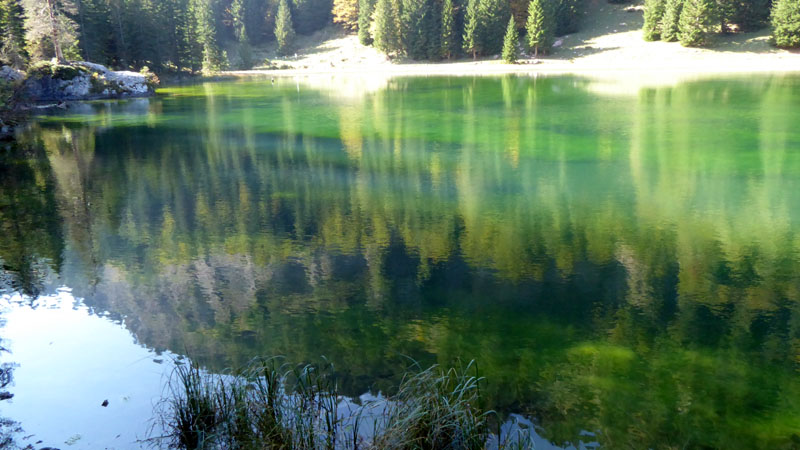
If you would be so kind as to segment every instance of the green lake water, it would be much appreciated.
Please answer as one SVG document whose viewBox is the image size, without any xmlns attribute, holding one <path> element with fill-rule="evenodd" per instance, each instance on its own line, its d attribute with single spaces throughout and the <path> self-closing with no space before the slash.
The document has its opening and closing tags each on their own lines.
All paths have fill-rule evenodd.
<svg viewBox="0 0 800 450">
<path fill-rule="evenodd" d="M 138 346 L 152 352 L 185 355 L 217 372 L 260 355 L 282 355 L 297 363 L 325 357 L 336 365 L 345 395 L 390 389 L 412 359 L 449 366 L 475 359 L 487 381 L 483 390 L 489 408 L 533 418 L 542 437 L 559 446 L 594 440 L 606 448 L 800 448 L 800 76 L 748 76 L 691 81 L 658 88 L 615 86 L 577 76 L 484 78 L 292 79 L 222 82 L 162 89 L 157 98 L 81 104 L 37 119 L 14 146 L 0 146 L 0 294 L 28 301 L 68 289 L 87 313 L 123 327 Z M 97 383 L 124 383 L 99 371 Z M 106 338 L 101 330 L 90 336 L 100 346 Z"/>
</svg>

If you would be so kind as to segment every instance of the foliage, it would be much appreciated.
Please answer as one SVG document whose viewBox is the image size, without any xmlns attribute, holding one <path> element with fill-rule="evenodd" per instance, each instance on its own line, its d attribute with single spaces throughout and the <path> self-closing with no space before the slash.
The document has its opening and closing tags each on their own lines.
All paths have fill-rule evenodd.
<svg viewBox="0 0 800 450">
<path fill-rule="evenodd" d="M 776 0 L 771 19 L 772 31 L 772 40 L 777 47 L 788 48 L 800 48 L 800 2 L 793 0 Z"/>
<path fill-rule="evenodd" d="M 584 0 L 554 0 L 549 5 L 553 12 L 550 16 L 554 18 L 555 22 L 555 26 L 554 35 L 560 36 L 572 33 L 578 31 L 582 14 L 584 7 Z"/>
<path fill-rule="evenodd" d="M 545 53 L 552 43 L 552 23 L 546 19 L 546 11 L 543 5 L 543 0 L 531 0 L 529 4 L 528 18 L 526 25 L 527 34 L 526 38 L 529 49 L 533 50 L 535 57 L 538 57 L 540 48 Z"/>
<path fill-rule="evenodd" d="M 442 11 L 441 40 L 442 50 L 442 55 L 448 59 L 451 59 L 460 53 L 459 36 L 456 25 L 456 12 L 454 6 L 453 0 L 444 0 Z"/>
<path fill-rule="evenodd" d="M 227 67 L 227 55 L 220 49 L 216 25 L 212 5 L 212 0 L 195 0 L 195 17 L 198 42 L 202 45 L 202 68 L 204 72 L 211 73 L 223 70 Z"/>
<path fill-rule="evenodd" d="M 441 11 L 437 8 L 437 0 L 403 0 L 401 17 L 402 41 L 404 53 L 414 59 L 426 59 L 433 60 L 441 58 Z"/>
<path fill-rule="evenodd" d="M 462 39 L 464 51 L 472 54 L 474 60 L 481 49 L 481 26 L 480 28 L 481 17 L 479 7 L 479 0 L 468 0 L 465 18 L 463 39 Z"/>
<path fill-rule="evenodd" d="M 364 45 L 371 45 L 373 41 L 372 35 L 370 33 L 370 25 L 375 4 L 375 0 L 359 0 L 358 21 L 358 33 L 359 41 Z"/>
<path fill-rule="evenodd" d="M 513 63 L 517 61 L 518 57 L 518 41 L 519 39 L 513 15 L 510 18 L 506 33 L 504 39 L 502 54 L 503 59 L 508 63 Z"/>
<path fill-rule="evenodd" d="M 77 59 L 79 55 L 78 40 L 78 25 L 70 16 L 76 12 L 75 4 L 70 0 L 52 0 L 54 22 L 51 18 L 49 6 L 51 0 L 44 1 L 40 0 L 23 0 L 26 17 L 26 35 L 27 49 L 31 57 L 38 60 L 51 58 L 56 56 L 56 50 L 53 43 L 57 41 L 66 59 Z"/>
<path fill-rule="evenodd" d="M 241 63 L 240 68 L 247 70 L 252 68 L 254 64 L 251 45 L 250 46 L 249 38 L 246 27 L 246 18 L 248 14 L 247 3 L 243 0 L 233 0 L 231 7 L 231 14 L 236 38 L 238 42 L 238 50 Z"/>
<path fill-rule="evenodd" d="M 340 24 L 347 30 L 354 31 L 358 29 L 359 17 L 359 4 L 360 0 L 333 0 L 333 6 L 332 10 L 333 22 Z"/>
<path fill-rule="evenodd" d="M 276 19 L 275 30 L 275 35 L 278 46 L 278 52 L 284 55 L 288 54 L 294 44 L 295 32 L 293 27 L 292 14 L 287 0 L 281 0 L 280 3 Z"/>
<path fill-rule="evenodd" d="M 771 6 L 777 3 L 770 0 L 738 0 L 734 5 L 734 10 L 731 21 L 739 26 L 740 30 L 745 31 L 751 31 L 760 29 L 769 24 Z"/>
<path fill-rule="evenodd" d="M 9 65 L 15 68 L 23 68 L 27 64 L 29 57 L 26 48 L 24 21 L 24 12 L 19 0 L 0 0 L 0 35 L 4 36 L 0 45 L 0 66 L 5 65 Z"/>
<path fill-rule="evenodd" d="M 685 0 L 680 17 L 679 24 L 679 33 L 678 38 L 682 46 L 692 47 L 705 46 L 708 42 L 709 34 L 713 19 L 714 6 L 711 0 Z"/>
<path fill-rule="evenodd" d="M 292 5 L 291 16 L 294 29 L 298 34 L 304 35 L 308 35 L 330 23 L 331 17 L 331 12 L 333 4 L 333 0 L 292 0 Z"/>
<path fill-rule="evenodd" d="M 679 23 L 685 0 L 666 0 L 665 9 L 660 28 L 661 39 L 668 42 L 673 42 L 678 40 L 679 34 Z"/>
<path fill-rule="evenodd" d="M 661 37 L 661 29 L 660 27 L 663 20 L 666 6 L 666 0 L 645 0 L 644 7 L 644 22 L 643 29 L 644 39 L 648 41 L 658 41 Z"/>
<path fill-rule="evenodd" d="M 373 31 L 372 35 L 375 48 L 387 53 L 393 52 L 399 50 L 399 43 L 397 38 L 398 28 L 397 30 L 396 10 L 394 4 L 391 0 L 378 0 L 374 12 L 373 27 Z"/>
</svg>

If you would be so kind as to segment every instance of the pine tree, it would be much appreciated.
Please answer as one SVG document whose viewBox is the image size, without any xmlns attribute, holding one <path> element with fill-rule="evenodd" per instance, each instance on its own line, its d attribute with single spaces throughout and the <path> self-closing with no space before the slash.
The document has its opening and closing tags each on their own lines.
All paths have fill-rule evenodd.
<svg viewBox="0 0 800 450">
<path fill-rule="evenodd" d="M 660 26 L 664 16 L 666 4 L 665 5 L 665 0 L 645 0 L 644 7 L 644 22 L 643 29 L 644 39 L 647 41 L 658 41 L 661 37 L 661 30 Z"/>
<path fill-rule="evenodd" d="M 469 0 L 464 21 L 463 48 L 465 52 L 471 53 L 475 60 L 481 49 L 480 46 L 481 38 L 480 34 L 481 30 L 480 24 L 481 20 L 478 0 Z"/>
<path fill-rule="evenodd" d="M 250 69 L 253 65 L 252 51 L 249 40 L 246 28 L 246 22 L 247 12 L 246 5 L 244 0 L 233 0 L 231 7 L 231 13 L 235 36 L 238 42 L 238 50 L 242 69 Z"/>
<path fill-rule="evenodd" d="M 292 14 L 294 31 L 299 34 L 303 35 L 307 35 L 322 28 L 330 22 L 333 4 L 333 0 L 292 0 L 293 5 Z"/>
<path fill-rule="evenodd" d="M 684 0 L 666 0 L 665 10 L 660 27 L 661 39 L 668 42 L 678 41 L 680 17 L 683 9 Z"/>
<path fill-rule="evenodd" d="M 545 50 L 550 47 L 553 35 L 552 20 L 548 20 L 542 0 L 532 0 L 529 5 L 528 12 L 528 18 L 526 24 L 527 40 L 528 48 L 534 51 L 534 57 L 538 57 L 540 48 Z"/>
<path fill-rule="evenodd" d="M 215 19 L 211 1 L 209 0 L 197 0 L 196 5 L 197 38 L 202 47 L 202 67 L 204 72 L 214 72 L 222 70 L 226 67 L 226 59 L 224 54 L 219 47 Z"/>
<path fill-rule="evenodd" d="M 359 14 L 359 0 L 333 0 L 332 14 L 334 23 L 341 24 L 346 30 L 353 31 L 358 28 Z"/>
<path fill-rule="evenodd" d="M 800 48 L 800 3 L 796 0 L 776 0 L 772 13 L 771 19 L 772 31 L 772 40 L 775 45 L 782 48 Z"/>
<path fill-rule="evenodd" d="M 442 12 L 441 38 L 442 50 L 442 54 L 448 59 L 453 58 L 458 52 L 459 47 L 458 42 L 458 35 L 456 27 L 456 12 L 453 4 L 453 0 L 444 0 Z"/>
<path fill-rule="evenodd" d="M 295 32 L 293 27 L 291 11 L 288 4 L 288 0 L 281 0 L 279 6 L 276 18 L 275 31 L 275 35 L 278 45 L 278 52 L 284 55 L 288 53 L 293 44 L 295 36 Z"/>
<path fill-rule="evenodd" d="M 509 21 L 504 39 L 502 54 L 503 59 L 508 63 L 515 63 L 518 58 L 518 35 L 513 15 L 511 15 Z"/>
<path fill-rule="evenodd" d="M 437 59 L 441 57 L 440 33 L 441 21 L 440 12 L 434 0 L 403 0 L 401 17 L 402 45 L 404 52 L 413 59 Z"/>
<path fill-rule="evenodd" d="M 71 0 L 23 0 L 23 5 L 26 17 L 26 34 L 25 39 L 28 45 L 27 49 L 31 57 L 36 60 L 49 59 L 54 56 L 60 61 L 79 58 L 78 26 L 70 16 L 78 11 Z"/>
<path fill-rule="evenodd" d="M 713 20 L 713 4 L 711 0 L 686 0 L 679 21 L 679 40 L 682 46 L 702 46 L 706 44 L 708 39 L 709 28 Z"/>
<path fill-rule="evenodd" d="M 358 23 L 358 33 L 359 41 L 364 45 L 371 45 L 373 41 L 370 31 L 370 27 L 374 6 L 374 0 L 359 0 Z"/>
<path fill-rule="evenodd" d="M 29 58 L 26 49 L 24 22 L 24 12 L 21 5 L 18 0 L 0 0 L 0 29 L 3 39 L 0 43 L 0 64 L 7 64 L 17 68 L 23 68 L 27 63 Z"/>
<path fill-rule="evenodd" d="M 374 27 L 373 38 L 375 48 L 385 53 L 389 53 L 393 51 L 397 50 L 395 35 L 396 30 L 395 27 L 394 13 L 391 0 L 378 0 L 375 8 L 374 17 Z"/>
<path fill-rule="evenodd" d="M 502 50 L 506 26 L 506 21 L 510 14 L 509 4 L 507 0 L 479 0 L 479 15 L 482 20 L 481 32 L 479 33 L 481 40 L 480 46 L 483 52 L 488 55 L 500 53 Z"/>
</svg>

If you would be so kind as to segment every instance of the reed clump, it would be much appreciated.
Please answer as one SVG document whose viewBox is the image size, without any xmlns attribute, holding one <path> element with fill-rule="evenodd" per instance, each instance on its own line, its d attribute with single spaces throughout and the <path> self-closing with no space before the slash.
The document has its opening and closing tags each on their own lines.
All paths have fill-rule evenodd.
<svg viewBox="0 0 800 450">
<path fill-rule="evenodd" d="M 480 385 L 484 382 L 473 362 L 458 368 L 444 369 L 436 365 L 423 370 L 417 365 L 403 376 L 396 394 L 357 404 L 340 395 L 333 365 L 326 361 L 320 364 L 292 366 L 277 358 L 255 360 L 238 372 L 211 374 L 192 364 L 177 365 L 169 384 L 168 395 L 161 404 L 159 415 L 168 431 L 169 444 L 174 448 L 191 449 L 289 449 L 312 450 L 359 449 L 484 449 L 490 441 L 489 420 L 493 412 L 482 408 Z"/>
</svg>

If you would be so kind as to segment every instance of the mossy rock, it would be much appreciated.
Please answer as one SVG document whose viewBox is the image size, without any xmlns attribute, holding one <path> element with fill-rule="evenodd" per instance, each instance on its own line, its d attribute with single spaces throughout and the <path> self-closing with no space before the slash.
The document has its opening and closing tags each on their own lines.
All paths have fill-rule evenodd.
<svg viewBox="0 0 800 450">
<path fill-rule="evenodd" d="M 31 66 L 28 71 L 29 78 L 40 78 L 49 77 L 66 81 L 71 80 L 79 76 L 89 73 L 88 69 L 80 66 L 53 63 L 49 61 L 40 61 Z"/>
</svg>

